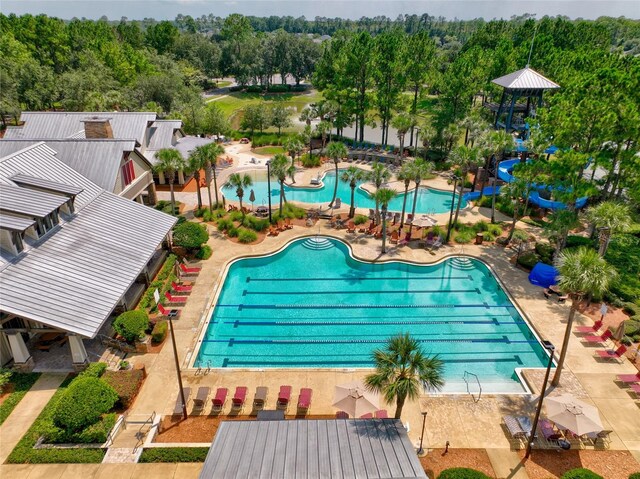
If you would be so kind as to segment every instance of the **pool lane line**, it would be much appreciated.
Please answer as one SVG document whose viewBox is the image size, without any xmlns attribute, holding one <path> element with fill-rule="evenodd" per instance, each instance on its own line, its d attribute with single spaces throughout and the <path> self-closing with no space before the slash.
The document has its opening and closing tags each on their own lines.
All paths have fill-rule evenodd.
<svg viewBox="0 0 640 479">
<path fill-rule="evenodd" d="M 291 304 L 270 304 L 260 305 L 238 304 L 219 304 L 215 307 L 222 308 L 237 308 L 238 310 L 249 309 L 261 309 L 270 310 L 287 309 L 310 310 L 337 309 L 443 309 L 466 308 L 483 308 L 487 309 L 498 308 L 515 308 L 514 304 L 504 304 L 490 305 L 486 303 L 480 304 L 471 304 L 467 305 L 461 304 L 440 304 L 418 305 L 393 304 L 385 305 L 357 304 L 336 304 L 332 305 L 322 304 L 301 305 Z"/>
<path fill-rule="evenodd" d="M 222 321 L 222 324 L 233 324 L 236 329 L 239 326 L 357 326 L 372 325 L 376 326 L 397 325 L 457 324 L 467 324 L 506 325 L 526 324 L 524 320 L 516 321 L 508 321 L 486 320 L 482 321 L 464 320 L 419 321 L 414 321 L 410 320 L 406 321 L 348 321 L 350 322 L 340 321 L 336 322 L 332 321 L 294 321 L 290 322 L 282 321 L 242 321 L 237 320 L 233 321 Z"/>
<path fill-rule="evenodd" d="M 478 288 L 473 289 L 438 289 L 430 290 L 426 289 L 406 290 L 373 290 L 357 291 L 353 290 L 347 291 L 344 290 L 340 291 L 253 291 L 243 290 L 242 296 L 253 295 L 342 295 L 346 294 L 350 295 L 363 294 L 394 294 L 417 293 L 471 293 L 482 294 Z"/>
<path fill-rule="evenodd" d="M 388 339 L 384 338 L 378 339 L 334 339 L 330 340 L 308 339 L 304 340 L 282 339 L 240 339 L 231 338 L 227 339 L 203 339 L 202 343 L 226 343 L 231 347 L 235 344 L 331 344 L 345 344 L 360 343 L 377 344 L 388 343 Z M 488 338 L 484 339 L 478 338 L 470 339 L 416 339 L 416 341 L 423 343 L 452 343 L 483 344 L 489 343 L 498 344 L 526 344 L 537 343 L 537 341 L 529 340 L 510 340 L 505 336 L 501 338 Z"/>
<path fill-rule="evenodd" d="M 362 277 L 358 276 L 348 277 L 326 277 L 318 278 L 308 277 L 286 278 L 252 278 L 248 276 L 245 281 L 246 283 L 255 282 L 283 282 L 322 281 L 346 281 L 350 282 L 357 281 L 374 281 L 401 280 L 405 281 L 414 280 L 474 280 L 470 274 L 465 276 L 450 276 L 428 277 Z"/>
</svg>

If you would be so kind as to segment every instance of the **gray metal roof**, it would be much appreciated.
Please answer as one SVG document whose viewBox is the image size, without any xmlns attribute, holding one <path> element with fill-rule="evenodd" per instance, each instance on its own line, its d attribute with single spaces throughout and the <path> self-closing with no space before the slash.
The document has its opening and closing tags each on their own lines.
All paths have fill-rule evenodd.
<svg viewBox="0 0 640 479">
<path fill-rule="evenodd" d="M 109 118 L 114 138 L 119 139 L 136 139 L 140 144 L 145 145 L 148 124 L 156 120 L 156 113 L 150 112 L 24 112 L 20 115 L 24 125 L 13 128 L 8 128 L 5 133 L 5 138 L 9 139 L 56 138 L 84 137 L 84 120 L 90 117 Z"/>
<path fill-rule="evenodd" d="M 560 86 L 529 67 L 525 67 L 525 68 L 493 80 L 492 83 L 494 83 L 505 88 L 512 89 L 537 89 L 539 90 L 554 89 L 560 88 Z"/>
<path fill-rule="evenodd" d="M 82 188 L 75 186 L 62 184 L 45 179 L 31 176 L 19 173 L 9 179 L 20 186 L 33 187 L 74 196 L 82 192 Z"/>
<path fill-rule="evenodd" d="M 200 479 L 255 478 L 345 478 L 377 478 L 427 478 L 400 420 L 392 419 L 349 419 L 343 420 L 231 421 L 223 421 L 219 427 L 200 474 Z"/>
<path fill-rule="evenodd" d="M 67 331 L 91 338 L 95 335 L 152 256 L 175 222 L 175 218 L 135 202 L 104 191 L 55 158 L 53 150 L 40 144 L 0 161 L 0 182 L 7 184 L 13 172 L 6 172 L 5 163 L 10 162 L 10 166 L 30 175 L 51 178 L 66 178 L 76 180 L 71 183 L 84 189 L 76 201 L 77 211 L 73 218 L 61 221 L 60 226 L 35 243 L 29 244 L 21 255 L 9 258 L 4 254 L 0 263 L 0 280 L 2 287 L 0 298 L 0 310 Z M 32 150 L 36 150 L 42 161 L 35 166 L 32 162 Z"/>
<path fill-rule="evenodd" d="M 67 196 L 53 194 L 6 184 L 0 184 L 0 210 L 39 218 L 43 218 L 70 200 Z"/>
<path fill-rule="evenodd" d="M 119 173 L 124 152 L 133 152 L 136 147 L 136 141 L 132 139 L 49 139 L 39 140 L 13 139 L 13 140 L 0 140 L 0 157 L 23 148 L 31 144 L 43 141 L 57 152 L 57 158 L 94 183 L 107 191 L 113 191 Z"/>
<path fill-rule="evenodd" d="M 179 139 L 175 147 L 183 156 L 184 158 L 188 158 L 190 153 L 197 147 L 206 145 L 215 142 L 215 138 L 203 138 L 195 136 L 186 136 Z"/>
<path fill-rule="evenodd" d="M 153 123 L 149 129 L 149 136 L 148 149 L 153 150 L 157 150 L 165 148 L 171 148 L 175 145 L 172 140 L 174 131 L 182 128 L 182 120 L 158 120 Z"/>
<path fill-rule="evenodd" d="M 0 228 L 3 229 L 21 232 L 34 225 L 35 221 L 28 218 L 21 217 L 7 214 L 0 212 Z"/>
</svg>

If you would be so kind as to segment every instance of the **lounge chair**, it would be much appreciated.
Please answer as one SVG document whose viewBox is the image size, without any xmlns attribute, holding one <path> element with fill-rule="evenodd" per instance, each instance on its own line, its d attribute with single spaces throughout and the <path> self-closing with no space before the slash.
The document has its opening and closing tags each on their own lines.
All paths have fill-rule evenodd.
<svg viewBox="0 0 640 479">
<path fill-rule="evenodd" d="M 174 409 L 173 414 L 174 415 L 179 415 L 183 414 L 183 407 L 182 398 L 180 393 L 178 393 L 178 395 Z M 183 388 L 183 389 L 185 401 L 185 405 L 188 404 L 191 392 L 191 388 L 189 387 L 188 387 Z"/>
<path fill-rule="evenodd" d="M 157 306 L 158 312 L 163 316 L 169 318 L 173 318 L 178 319 L 178 318 L 180 314 L 180 310 L 176 309 L 171 309 L 167 310 L 163 305 L 159 303 Z"/>
<path fill-rule="evenodd" d="M 353 221 L 349 221 L 347 225 L 347 233 L 355 233 L 356 229 L 356 226 L 354 222 Z"/>
<path fill-rule="evenodd" d="M 287 229 L 285 225 L 284 221 L 280 220 L 277 221 L 277 226 L 276 226 L 278 231 L 281 232 Z"/>
<path fill-rule="evenodd" d="M 232 408 L 239 409 L 243 407 L 245 402 L 248 389 L 247 387 L 241 386 L 236 388 L 234 395 L 232 399 Z"/>
<path fill-rule="evenodd" d="M 617 375 L 616 378 L 617 380 L 626 384 L 631 383 L 640 382 L 640 372 L 639 372 L 635 374 L 629 374 Z"/>
<path fill-rule="evenodd" d="M 343 411 L 338 411 L 335 416 L 337 420 L 338 419 L 347 419 L 349 418 L 349 414 Z"/>
<path fill-rule="evenodd" d="M 188 299 L 188 297 L 184 296 L 175 296 L 171 295 L 169 291 L 165 291 L 165 297 L 169 303 L 185 304 Z"/>
<path fill-rule="evenodd" d="M 171 282 L 171 283 L 173 291 L 177 293 L 191 293 L 192 291 L 192 286 L 183 285 L 179 284 L 174 281 Z"/>
<path fill-rule="evenodd" d="M 583 334 L 593 334 L 598 332 L 601 328 L 603 324 L 602 320 L 598 320 L 591 326 L 579 326 L 574 329 L 575 334 L 576 333 Z"/>
<path fill-rule="evenodd" d="M 371 419 L 373 418 L 373 414 L 371 413 L 367 413 L 367 414 L 362 415 L 361 414 L 360 419 Z"/>
<path fill-rule="evenodd" d="M 528 436 L 531 434 L 532 430 L 532 424 L 529 417 L 527 416 L 517 416 L 516 419 L 524 433 Z"/>
<path fill-rule="evenodd" d="M 503 416 L 503 421 L 508 431 L 512 438 L 517 439 L 526 437 L 526 433 L 525 433 L 516 417 L 512 416 Z"/>
<path fill-rule="evenodd" d="M 292 225 L 291 219 L 287 218 L 285 218 L 284 223 L 285 229 L 292 229 L 293 227 L 293 223 Z"/>
<path fill-rule="evenodd" d="M 610 330 L 606 330 L 602 335 L 598 336 L 593 335 L 584 337 L 583 340 L 589 343 L 604 343 L 608 341 L 608 340 L 612 338 L 612 333 Z"/>
<path fill-rule="evenodd" d="M 269 235 L 272 236 L 278 236 L 279 232 L 278 228 L 273 226 L 271 226 L 269 230 Z"/>
<path fill-rule="evenodd" d="M 268 387 L 257 387 L 253 403 L 254 410 L 262 410 L 266 402 L 268 393 Z"/>
<path fill-rule="evenodd" d="M 277 408 L 287 408 L 291 397 L 292 387 L 287 385 L 280 386 L 277 402 Z"/>
<path fill-rule="evenodd" d="M 625 345 L 621 345 L 616 350 L 608 349 L 595 351 L 599 358 L 608 360 L 609 359 L 614 359 L 619 362 L 624 357 L 624 353 L 627 351 L 627 347 Z"/>
<path fill-rule="evenodd" d="M 196 275 L 201 271 L 201 267 L 188 267 L 183 263 L 179 263 L 179 267 L 182 273 L 186 275 Z"/>
<path fill-rule="evenodd" d="M 636 396 L 640 398 L 640 384 L 632 384 L 629 386 L 631 391 L 633 391 L 636 395 Z"/>
<path fill-rule="evenodd" d="M 299 396 L 297 405 L 299 409 L 308 410 L 311 404 L 312 394 L 313 394 L 313 390 L 309 388 L 301 388 Z"/>
<path fill-rule="evenodd" d="M 375 412 L 375 417 L 379 419 L 388 418 L 388 414 L 387 410 L 379 410 Z"/>
<path fill-rule="evenodd" d="M 200 412 L 203 410 L 210 392 L 210 387 L 199 387 L 196 396 L 193 400 L 193 413 Z"/>
<path fill-rule="evenodd" d="M 411 225 L 413 221 L 413 216 L 412 214 L 408 214 L 406 219 L 405 223 Z"/>
<path fill-rule="evenodd" d="M 223 408 L 227 398 L 228 390 L 227 388 L 218 388 L 216 392 L 215 396 L 212 400 L 212 410 L 215 412 L 220 412 Z"/>
<path fill-rule="evenodd" d="M 569 300 L 569 295 L 567 294 L 563 295 L 562 295 L 557 298 L 559 303 L 564 303 L 568 298 Z"/>
</svg>

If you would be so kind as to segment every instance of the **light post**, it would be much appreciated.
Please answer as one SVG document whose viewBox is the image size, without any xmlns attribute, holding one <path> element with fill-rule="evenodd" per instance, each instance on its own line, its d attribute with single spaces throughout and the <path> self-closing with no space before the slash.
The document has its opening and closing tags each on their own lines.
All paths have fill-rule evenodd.
<svg viewBox="0 0 640 479">
<path fill-rule="evenodd" d="M 416 128 L 416 132 L 414 150 L 414 159 L 417 158 L 418 143 L 418 139 L 420 131 L 420 129 L 418 128 Z"/>
<path fill-rule="evenodd" d="M 183 416 L 185 420 L 188 418 L 187 409 L 180 369 L 175 337 L 173 325 L 173 320 L 170 316 L 168 319 L 169 324 L 172 342 L 176 369 L 178 381 L 180 395 L 182 404 Z"/>
<path fill-rule="evenodd" d="M 457 182 L 460 178 L 455 175 L 452 175 L 453 182 L 452 201 L 450 211 L 450 215 L 448 223 L 448 229 L 446 237 L 445 243 L 448 243 L 450 239 L 452 224 L 453 214 L 455 203 L 455 196 L 456 192 Z"/>
<path fill-rule="evenodd" d="M 549 353 L 549 359 L 541 391 L 539 400 L 530 435 L 528 439 L 526 452 L 524 458 L 528 459 L 530 455 L 541 411 L 548 381 L 552 364 L 553 364 L 555 347 L 551 342 L 546 340 L 542 342 L 543 346 Z"/>
<path fill-rule="evenodd" d="M 267 170 L 268 178 L 267 176 L 268 188 L 268 216 L 270 224 L 272 221 L 271 202 L 271 198 L 270 177 L 270 168 L 271 160 L 267 160 L 266 162 Z"/>
<path fill-rule="evenodd" d="M 493 224 L 495 224 L 495 212 L 496 192 L 496 188 L 499 168 L 500 162 L 501 164 L 501 159 L 496 160 L 496 166 L 495 166 L 493 182 L 492 199 L 491 222 Z"/>
<path fill-rule="evenodd" d="M 422 425 L 422 429 L 420 441 L 420 446 L 417 452 L 417 456 L 422 456 L 426 453 L 425 452 L 423 448 L 423 443 L 425 427 L 427 412 L 425 411 L 421 413 L 423 417 Z"/>
</svg>

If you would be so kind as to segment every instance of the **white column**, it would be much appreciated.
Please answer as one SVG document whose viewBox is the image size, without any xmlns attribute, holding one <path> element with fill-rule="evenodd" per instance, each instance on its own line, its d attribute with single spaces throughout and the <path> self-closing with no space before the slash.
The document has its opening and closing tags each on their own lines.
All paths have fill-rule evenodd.
<svg viewBox="0 0 640 479">
<path fill-rule="evenodd" d="M 16 364 L 26 364 L 31 359 L 31 355 L 29 352 L 21 334 L 19 333 L 8 333 L 7 336 L 13 357 Z"/>
<path fill-rule="evenodd" d="M 182 185 L 183 184 L 185 183 L 185 179 L 184 174 L 182 170 L 179 170 L 177 173 L 178 180 L 178 184 Z"/>
<path fill-rule="evenodd" d="M 76 365 L 83 365 L 88 362 L 88 358 L 81 336 L 71 335 L 69 337 L 69 343 L 71 351 L 73 364 Z"/>
<path fill-rule="evenodd" d="M 0 367 L 7 363 L 13 358 L 11 349 L 8 341 L 7 336 L 4 332 L 0 331 Z"/>
</svg>

